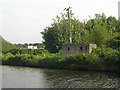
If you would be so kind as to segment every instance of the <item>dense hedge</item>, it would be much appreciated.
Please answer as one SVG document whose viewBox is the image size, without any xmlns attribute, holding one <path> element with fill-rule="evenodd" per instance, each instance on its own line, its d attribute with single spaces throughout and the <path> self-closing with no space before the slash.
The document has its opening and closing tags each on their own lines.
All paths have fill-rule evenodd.
<svg viewBox="0 0 120 90">
<path fill-rule="evenodd" d="M 70 55 L 65 58 L 64 61 L 66 64 L 67 68 L 74 69 L 90 70 L 116 70 L 120 68 L 120 52 L 116 50 L 109 48 L 101 48 L 103 49 L 99 48 L 96 48 L 91 54 L 79 53 L 81 54 Z"/>
<path fill-rule="evenodd" d="M 120 64 L 120 51 L 114 49 L 108 48 L 104 48 L 102 49 L 98 48 L 94 50 L 93 53 L 97 53 L 102 60 L 104 60 L 104 64 L 107 66 L 119 66 Z"/>
<path fill-rule="evenodd" d="M 63 69 L 68 69 L 85 70 L 119 70 L 120 68 L 120 52 L 116 50 L 109 48 L 95 48 L 91 54 L 89 54 L 81 53 L 73 55 L 70 55 L 68 56 L 64 59 L 62 59 L 62 51 L 59 51 L 61 52 L 55 54 L 49 53 L 46 52 L 48 51 L 43 51 L 40 55 L 40 53 L 35 55 L 31 54 L 26 54 L 14 53 L 10 53 L 10 51 L 7 53 L 2 55 L 2 63 L 6 65 L 22 66 L 37 67 L 42 68 L 46 68 Z M 44 52 L 46 53 L 43 53 Z"/>
<path fill-rule="evenodd" d="M 120 34 L 117 35 L 106 42 L 107 47 L 109 47 L 117 50 L 120 51 Z"/>
<path fill-rule="evenodd" d="M 17 48 L 13 48 L 11 49 L 10 49 L 5 52 L 4 53 L 4 54 L 11 53 L 14 55 L 19 54 L 26 54 L 37 55 L 50 53 L 46 50 L 44 49 L 21 49 Z"/>
<path fill-rule="evenodd" d="M 43 53 L 39 55 L 25 54 L 15 54 L 15 55 L 11 53 L 5 53 L 7 54 L 2 54 L 2 64 L 5 65 L 10 65 L 19 66 L 23 66 L 38 67 L 49 68 L 53 68 L 54 67 L 56 62 L 57 62 L 61 59 L 61 55 L 59 53 L 55 54 L 51 54 L 47 53 L 45 54 Z"/>
</svg>

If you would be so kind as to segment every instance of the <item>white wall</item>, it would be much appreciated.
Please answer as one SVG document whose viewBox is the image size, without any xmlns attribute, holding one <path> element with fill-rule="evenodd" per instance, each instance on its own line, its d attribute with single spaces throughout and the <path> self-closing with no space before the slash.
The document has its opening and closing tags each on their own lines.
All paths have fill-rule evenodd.
<svg viewBox="0 0 120 90">
<path fill-rule="evenodd" d="M 28 46 L 28 49 L 37 49 L 37 46 Z"/>
</svg>

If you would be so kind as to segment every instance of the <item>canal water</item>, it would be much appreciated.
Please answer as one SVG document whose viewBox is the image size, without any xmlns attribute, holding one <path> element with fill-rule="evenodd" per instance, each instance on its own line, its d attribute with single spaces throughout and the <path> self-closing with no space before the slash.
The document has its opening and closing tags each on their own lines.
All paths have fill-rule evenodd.
<svg viewBox="0 0 120 90">
<path fill-rule="evenodd" d="M 119 84 L 119 76 L 117 72 L 108 72 L 90 71 L 80 71 L 66 70 L 62 70 L 46 69 L 42 69 L 26 67 L 12 66 L 2 66 L 2 88 L 118 88 Z"/>
</svg>

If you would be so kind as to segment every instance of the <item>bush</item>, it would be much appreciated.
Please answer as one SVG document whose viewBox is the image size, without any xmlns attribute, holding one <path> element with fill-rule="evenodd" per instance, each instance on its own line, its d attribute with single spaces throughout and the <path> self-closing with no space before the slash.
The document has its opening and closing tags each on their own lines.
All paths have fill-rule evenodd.
<svg viewBox="0 0 120 90">
<path fill-rule="evenodd" d="M 58 53 L 54 54 L 48 53 L 49 52 L 43 50 L 41 53 L 41 54 L 34 55 L 30 54 L 21 54 L 17 53 L 14 55 L 11 53 L 3 54 L 2 57 L 3 64 L 13 65 L 22 66 L 36 67 L 47 68 L 64 69 L 71 69 L 88 70 L 101 70 L 101 68 L 105 68 L 104 67 L 108 69 L 113 68 L 113 67 L 118 68 L 120 64 L 120 52 L 116 50 L 109 48 L 96 48 L 96 50 L 95 48 L 91 54 L 81 53 L 76 54 L 72 55 L 68 55 L 65 59 L 62 59 L 61 51 Z M 46 53 L 43 53 L 44 52 Z"/>
<path fill-rule="evenodd" d="M 46 50 L 42 49 L 33 49 L 35 50 L 31 49 L 25 49 L 13 48 L 14 49 L 10 49 L 3 54 L 12 53 L 13 55 L 20 54 L 27 54 L 36 55 L 46 54 L 50 53 Z"/>
<path fill-rule="evenodd" d="M 106 42 L 107 46 L 107 47 L 118 50 L 120 51 L 120 35 L 116 35 L 116 36 L 112 38 Z"/>
<path fill-rule="evenodd" d="M 25 66 L 38 67 L 53 68 L 58 68 L 56 67 L 60 64 L 58 64 L 60 59 L 61 59 L 61 55 L 57 54 L 48 54 L 49 53 L 45 51 L 47 54 L 35 55 L 25 54 L 18 54 L 14 55 L 10 53 L 4 54 L 3 54 L 2 58 L 4 63 L 3 64 L 11 65 L 18 66 Z"/>
<path fill-rule="evenodd" d="M 2 64 L 6 64 L 7 60 L 11 57 L 15 57 L 13 54 L 9 53 L 5 54 L 2 54 Z"/>
<path fill-rule="evenodd" d="M 61 58 L 62 57 L 58 54 L 49 54 L 49 55 L 45 57 L 45 58 L 38 62 L 40 63 L 39 64 L 38 63 L 39 67 L 50 68 L 58 68 L 60 66 L 59 61 Z"/>
<path fill-rule="evenodd" d="M 109 69 L 113 67 L 119 67 L 120 63 L 120 52 L 116 50 L 109 48 L 96 48 L 96 50 L 95 48 L 91 54 L 82 53 L 71 55 L 69 55 L 63 60 L 62 61 L 65 67 L 65 68 L 74 69 L 89 70 L 100 69 L 100 71 L 103 67 L 107 67 L 105 68 Z"/>
<path fill-rule="evenodd" d="M 100 61 L 100 59 L 97 54 L 92 54 L 78 53 L 80 54 L 70 55 L 68 56 L 62 61 L 66 67 L 66 68 L 75 69 L 86 69 L 90 67 L 96 67 Z"/>
<path fill-rule="evenodd" d="M 92 53 L 95 54 L 95 53 L 98 54 L 98 55 L 101 59 L 102 60 L 105 62 L 102 64 L 105 64 L 107 66 L 114 66 L 118 65 L 116 66 L 120 65 L 120 51 L 114 50 L 116 49 L 108 48 L 96 48 L 95 51 L 94 49 Z"/>
<path fill-rule="evenodd" d="M 9 49 L 9 50 L 5 52 L 5 54 L 10 53 L 14 55 L 19 54 L 23 53 L 22 52 L 22 50 L 17 48 L 12 48 L 14 49 Z"/>
</svg>

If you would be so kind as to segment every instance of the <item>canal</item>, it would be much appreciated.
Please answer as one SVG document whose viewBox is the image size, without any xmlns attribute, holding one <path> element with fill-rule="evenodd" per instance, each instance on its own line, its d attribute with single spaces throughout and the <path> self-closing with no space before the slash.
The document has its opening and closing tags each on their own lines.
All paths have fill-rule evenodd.
<svg viewBox="0 0 120 90">
<path fill-rule="evenodd" d="M 28 67 L 12 66 L 8 66 L 4 65 L 6 66 L 1 66 L 0 67 L 2 67 L 2 88 L 118 88 L 119 82 L 119 77 L 117 72 L 109 72 L 91 71 L 80 71 L 66 70 L 62 70 L 46 69 L 32 68 Z"/>
</svg>

